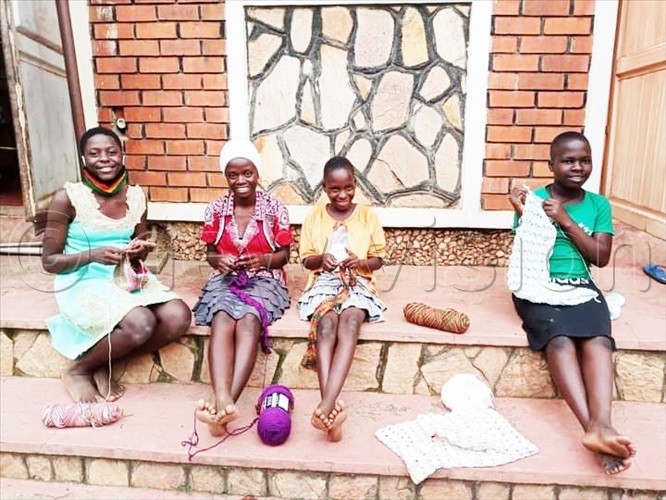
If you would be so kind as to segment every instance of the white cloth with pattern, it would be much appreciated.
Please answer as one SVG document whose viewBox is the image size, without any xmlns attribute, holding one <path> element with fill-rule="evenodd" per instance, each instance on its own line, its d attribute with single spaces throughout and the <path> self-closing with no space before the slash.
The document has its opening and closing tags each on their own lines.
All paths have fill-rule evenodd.
<svg viewBox="0 0 666 500">
<path fill-rule="evenodd" d="M 590 289 L 556 283 L 551 280 L 549 266 L 549 259 L 556 239 L 557 229 L 545 212 L 542 206 L 543 200 L 528 189 L 522 215 L 516 230 L 507 272 L 507 283 L 509 290 L 517 297 L 535 303 L 570 306 L 582 304 L 598 297 L 598 293 Z"/>
<path fill-rule="evenodd" d="M 446 414 L 431 413 L 419 415 L 415 420 L 385 427 L 376 431 L 375 436 L 404 461 L 413 482 L 418 484 L 440 468 L 471 467 L 486 467 L 506 464 L 538 453 L 538 448 L 515 430 L 502 415 L 492 408 L 492 392 L 488 386 L 472 375 L 458 374 L 451 378 L 442 389 L 442 400 L 452 411 Z"/>
</svg>

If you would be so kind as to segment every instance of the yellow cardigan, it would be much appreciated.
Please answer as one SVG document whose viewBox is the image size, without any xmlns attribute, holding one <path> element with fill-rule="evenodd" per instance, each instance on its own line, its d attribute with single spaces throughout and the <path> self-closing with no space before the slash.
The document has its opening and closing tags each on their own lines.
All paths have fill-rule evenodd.
<svg viewBox="0 0 666 500">
<path fill-rule="evenodd" d="M 357 205 L 353 213 L 344 221 L 337 221 L 328 214 L 325 205 L 316 205 L 304 220 L 301 230 L 299 252 L 301 261 L 310 256 L 327 253 L 332 233 L 336 224 L 342 224 L 346 226 L 349 239 L 349 250 L 355 254 L 359 259 L 366 259 L 370 257 L 384 258 L 386 244 L 383 229 L 373 209 L 367 206 Z M 311 287 L 321 269 L 311 271 L 306 288 Z M 367 278 L 374 284 L 373 272 L 359 269 L 359 274 Z"/>
</svg>

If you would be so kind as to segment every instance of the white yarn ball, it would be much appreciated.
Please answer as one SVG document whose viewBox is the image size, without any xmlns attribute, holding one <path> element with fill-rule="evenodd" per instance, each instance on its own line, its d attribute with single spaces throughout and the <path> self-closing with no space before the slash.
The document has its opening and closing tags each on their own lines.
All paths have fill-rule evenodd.
<svg viewBox="0 0 666 500">
<path fill-rule="evenodd" d="M 444 405 L 452 411 L 469 410 L 482 410 L 494 407 L 493 402 L 494 396 L 489 386 L 473 374 L 463 373 L 454 375 L 443 386 L 441 392 L 441 400 Z"/>
</svg>

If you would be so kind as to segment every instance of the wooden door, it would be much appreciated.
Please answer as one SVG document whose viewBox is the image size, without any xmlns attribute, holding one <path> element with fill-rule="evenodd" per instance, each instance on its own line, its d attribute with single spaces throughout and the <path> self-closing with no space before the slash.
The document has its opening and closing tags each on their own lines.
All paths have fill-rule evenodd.
<svg viewBox="0 0 666 500">
<path fill-rule="evenodd" d="M 55 0 L 0 0 L 0 16 L 4 57 L 10 91 L 25 213 L 29 219 L 48 205 L 51 195 L 67 181 L 76 181 L 79 177 L 79 166 L 60 34 L 58 26 Z"/>
<path fill-rule="evenodd" d="M 616 219 L 666 240 L 666 198 L 664 185 L 666 176 L 666 2 L 662 0 L 621 0 L 616 45 L 611 108 L 604 173 L 604 192 L 611 200 Z"/>
</svg>

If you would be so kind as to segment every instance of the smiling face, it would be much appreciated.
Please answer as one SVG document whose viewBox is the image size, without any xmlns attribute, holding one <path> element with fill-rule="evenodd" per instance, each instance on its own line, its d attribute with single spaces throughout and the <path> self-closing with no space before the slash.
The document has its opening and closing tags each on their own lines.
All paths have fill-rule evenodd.
<svg viewBox="0 0 666 500">
<path fill-rule="evenodd" d="M 112 181 L 118 177 L 123 171 L 122 156 L 121 146 L 110 136 L 102 134 L 91 136 L 87 141 L 83 153 L 83 157 L 84 167 L 95 177 L 102 181 L 107 182 Z"/>
<path fill-rule="evenodd" d="M 588 143 L 579 139 L 573 139 L 562 143 L 561 145 L 554 149 L 550 166 L 555 182 L 568 189 L 572 189 L 581 188 L 583 184 L 587 181 L 592 171 L 592 165 L 591 150 Z"/>
<path fill-rule="evenodd" d="M 339 212 L 346 212 L 354 206 L 352 202 L 355 194 L 356 182 L 354 174 L 348 168 L 340 167 L 331 170 L 324 175 L 324 190 L 328 197 L 332 207 Z"/>
<path fill-rule="evenodd" d="M 258 174 L 257 170 L 252 162 L 244 158 L 235 158 L 227 163 L 225 174 L 229 188 L 236 197 L 241 199 L 254 197 L 256 193 L 256 188 L 258 184 Z"/>
</svg>

